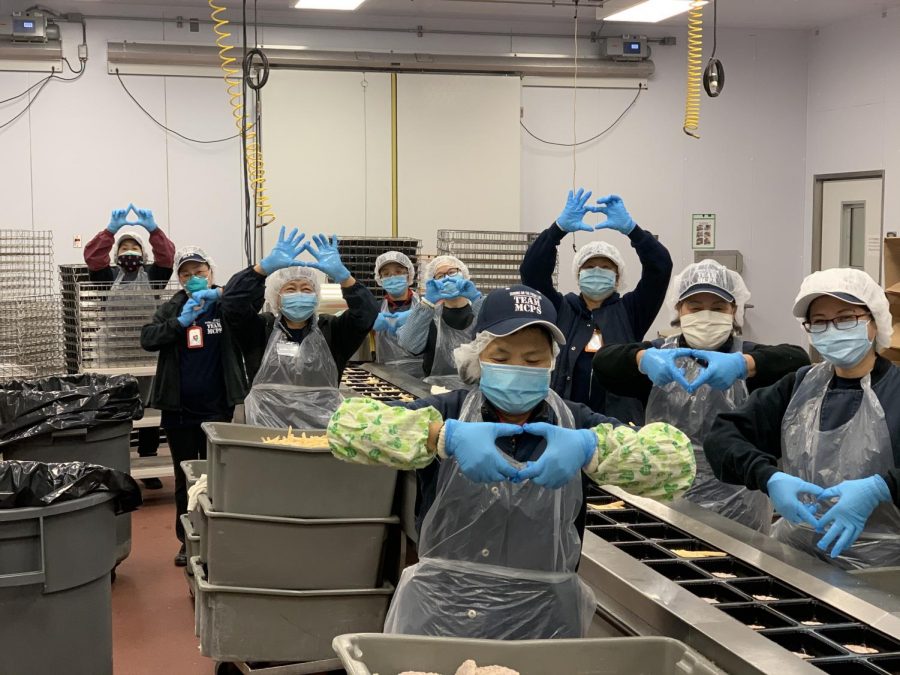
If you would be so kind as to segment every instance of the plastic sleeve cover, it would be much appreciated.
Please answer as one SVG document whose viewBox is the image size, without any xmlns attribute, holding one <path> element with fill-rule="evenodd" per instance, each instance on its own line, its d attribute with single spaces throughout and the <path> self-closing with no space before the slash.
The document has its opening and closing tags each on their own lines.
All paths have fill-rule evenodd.
<svg viewBox="0 0 900 675">
<path fill-rule="evenodd" d="M 430 425 L 444 421 L 441 415 L 433 406 L 415 410 L 387 405 L 372 399 L 359 397 L 345 399 L 332 416 L 327 428 L 327 436 L 332 454 L 340 460 L 369 465 L 380 465 L 403 470 L 421 469 L 429 465 L 435 456 L 427 447 Z"/>
<path fill-rule="evenodd" d="M 640 428 L 602 424 L 592 428 L 598 437 L 598 448 L 594 457 L 584 469 L 589 478 L 599 485 L 615 485 L 635 495 L 663 501 L 670 501 L 681 495 L 692 485 L 696 472 L 696 462 L 691 442 L 685 434 L 669 424 L 656 422 Z"/>
</svg>

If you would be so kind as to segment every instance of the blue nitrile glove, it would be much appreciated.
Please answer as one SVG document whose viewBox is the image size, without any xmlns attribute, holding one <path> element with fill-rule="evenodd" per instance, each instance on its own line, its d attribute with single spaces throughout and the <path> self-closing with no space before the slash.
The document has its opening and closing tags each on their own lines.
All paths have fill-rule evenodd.
<svg viewBox="0 0 900 675">
<path fill-rule="evenodd" d="M 388 312 L 380 312 L 374 324 L 373 329 L 378 332 L 390 331 L 392 326 L 391 319 L 394 319 L 396 315 Z"/>
<path fill-rule="evenodd" d="M 805 522 L 813 527 L 818 527 L 818 522 L 814 516 L 817 509 L 817 504 L 807 504 L 799 500 L 799 496 L 802 492 L 818 499 L 824 489 L 794 476 L 781 472 L 777 472 L 768 480 L 767 487 L 769 496 L 777 513 L 793 524 Z"/>
<path fill-rule="evenodd" d="M 612 229 L 626 235 L 630 234 L 636 225 L 627 210 L 621 197 L 617 195 L 609 195 L 596 201 L 600 205 L 597 210 L 607 216 L 607 219 L 596 226 L 595 230 L 608 229 Z"/>
<path fill-rule="evenodd" d="M 569 191 L 565 207 L 556 222 L 559 228 L 568 233 L 579 231 L 585 231 L 592 232 L 595 228 L 583 222 L 584 217 L 589 213 L 595 213 L 599 211 L 599 207 L 595 207 L 587 204 L 592 194 L 590 191 L 586 192 L 582 187 L 577 192 Z"/>
<path fill-rule="evenodd" d="M 519 471 L 517 477 L 518 481 L 531 480 L 540 486 L 552 489 L 558 489 L 569 483 L 592 459 L 598 444 L 597 434 L 589 429 L 569 429 L 542 422 L 525 424 L 525 432 L 546 438 L 547 446 L 540 458 L 534 462 L 528 462 L 525 468 Z"/>
<path fill-rule="evenodd" d="M 408 320 L 412 310 L 407 310 L 405 311 L 397 312 L 394 314 L 395 320 L 393 325 L 392 332 L 395 333 L 400 328 L 405 325 Z"/>
<path fill-rule="evenodd" d="M 130 209 L 117 209 L 112 211 L 111 215 L 111 219 L 106 229 L 113 234 L 115 234 L 123 227 L 129 224 L 127 221 L 127 216 Z"/>
<path fill-rule="evenodd" d="M 442 299 L 441 291 L 442 293 L 442 280 L 431 279 L 426 282 L 425 294 L 425 298 L 430 304 L 435 305 Z"/>
<path fill-rule="evenodd" d="M 298 262 L 299 265 L 320 270 L 339 284 L 345 282 L 352 276 L 341 260 L 338 248 L 339 241 L 337 235 L 332 235 L 332 239 L 329 243 L 328 237 L 323 234 L 313 236 L 313 241 L 316 246 L 316 250 L 307 242 L 306 249 L 316 258 L 316 262 Z"/>
<path fill-rule="evenodd" d="M 722 391 L 729 389 L 737 380 L 746 378 L 748 373 L 746 359 L 742 353 L 727 353 L 699 350 L 690 350 L 693 357 L 706 362 L 706 366 L 700 374 L 690 385 L 688 392 L 694 393 L 705 384 L 709 385 L 712 389 Z"/>
<path fill-rule="evenodd" d="M 191 295 L 192 299 L 202 304 L 204 310 L 210 307 L 214 303 L 218 301 L 220 297 L 220 293 L 218 289 L 205 289 L 207 290 L 197 291 Z"/>
<path fill-rule="evenodd" d="M 287 237 L 285 226 L 281 226 L 277 243 L 270 253 L 259 262 L 260 266 L 267 276 L 278 270 L 293 266 L 304 266 L 302 262 L 294 260 L 308 247 L 302 242 L 306 234 L 298 234 L 298 229 L 294 228 Z"/>
<path fill-rule="evenodd" d="M 185 304 L 177 320 L 183 328 L 188 328 L 195 320 L 202 310 L 198 301 L 190 297 Z"/>
<path fill-rule="evenodd" d="M 437 281 L 441 290 L 441 299 L 445 300 L 449 300 L 461 297 L 463 287 L 466 281 L 466 279 L 460 275 L 453 275 Z"/>
<path fill-rule="evenodd" d="M 679 358 L 691 356 L 691 350 L 686 348 L 664 349 L 651 348 L 644 351 L 639 367 L 639 371 L 647 375 L 656 387 L 664 387 L 674 381 L 685 390 L 689 392 L 689 384 L 682 369 L 676 365 L 675 360 Z"/>
<path fill-rule="evenodd" d="M 837 497 L 838 501 L 820 518 L 817 530 L 823 531 L 828 524 L 832 525 L 817 545 L 820 550 L 825 551 L 836 541 L 829 556 L 836 558 L 855 542 L 864 529 L 868 519 L 879 503 L 892 501 L 890 491 L 882 476 L 876 475 L 864 479 L 846 480 L 835 486 L 825 489 L 818 497 L 819 501 L 826 501 Z"/>
<path fill-rule="evenodd" d="M 149 233 L 153 233 L 158 227 L 154 219 L 152 211 L 148 209 L 139 209 L 130 204 L 129 209 L 134 212 L 138 219 L 136 224 L 144 228 Z"/>
<path fill-rule="evenodd" d="M 480 298 L 482 294 L 471 280 L 465 279 L 460 283 L 458 283 L 460 291 L 460 296 L 468 299 L 473 302 Z"/>
<path fill-rule="evenodd" d="M 496 438 L 518 435 L 524 432 L 522 427 L 510 424 L 477 422 L 463 422 L 451 419 L 446 421 L 444 429 L 446 454 L 450 457 L 455 457 L 463 474 L 474 482 L 483 483 L 499 482 L 515 478 L 518 472 L 507 460 L 496 446 Z"/>
</svg>

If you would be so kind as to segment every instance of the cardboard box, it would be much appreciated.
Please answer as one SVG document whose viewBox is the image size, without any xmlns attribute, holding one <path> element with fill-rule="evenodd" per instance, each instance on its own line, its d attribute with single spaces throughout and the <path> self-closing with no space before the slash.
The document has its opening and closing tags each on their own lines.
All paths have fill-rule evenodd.
<svg viewBox="0 0 900 675">
<path fill-rule="evenodd" d="M 900 237 L 884 239 L 884 272 L 885 284 L 887 288 L 900 285 Z"/>
</svg>

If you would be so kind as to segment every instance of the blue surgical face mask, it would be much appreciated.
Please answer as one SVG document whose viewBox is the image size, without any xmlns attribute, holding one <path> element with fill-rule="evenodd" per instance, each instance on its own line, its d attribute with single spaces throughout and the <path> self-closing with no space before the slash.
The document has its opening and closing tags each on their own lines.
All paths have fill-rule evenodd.
<svg viewBox="0 0 900 675">
<path fill-rule="evenodd" d="M 314 293 L 294 292 L 296 293 L 288 293 L 281 296 L 282 313 L 288 320 L 295 321 L 303 321 L 309 318 L 316 310 L 319 302 L 318 296 Z"/>
<path fill-rule="evenodd" d="M 397 297 L 405 294 L 409 286 L 408 275 L 396 275 L 398 276 L 384 277 L 382 279 L 382 285 L 386 292 L 392 296 Z"/>
<path fill-rule="evenodd" d="M 579 287 L 584 296 L 596 301 L 603 300 L 612 295 L 616 287 L 617 276 L 615 272 L 601 268 L 592 268 L 579 271 Z"/>
<path fill-rule="evenodd" d="M 485 397 L 500 411 L 513 414 L 520 414 L 531 410 L 548 396 L 551 377 L 550 368 L 494 364 L 481 362 L 481 371 L 480 388 Z"/>
<path fill-rule="evenodd" d="M 824 333 L 815 333 L 810 336 L 812 344 L 825 360 L 838 367 L 849 368 L 861 362 L 872 348 L 873 341 L 869 338 L 868 331 L 869 321 L 861 322 L 854 328 L 849 330 L 839 330 L 831 324 Z"/>
<path fill-rule="evenodd" d="M 184 289 L 190 294 L 207 289 L 209 285 L 209 281 L 208 278 L 194 275 L 184 285 Z"/>
</svg>

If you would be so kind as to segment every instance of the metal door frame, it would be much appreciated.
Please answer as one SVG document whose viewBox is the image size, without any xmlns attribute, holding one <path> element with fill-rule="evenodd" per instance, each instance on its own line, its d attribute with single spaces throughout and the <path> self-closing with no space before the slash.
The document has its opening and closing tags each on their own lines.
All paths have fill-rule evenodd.
<svg viewBox="0 0 900 675">
<path fill-rule="evenodd" d="M 826 182 L 852 180 L 871 179 L 878 179 L 882 180 L 881 229 L 883 233 L 884 221 L 884 200 L 885 170 L 825 174 L 818 174 L 814 176 L 813 212 L 812 229 L 812 243 L 811 272 L 822 270 L 822 230 L 824 185 Z M 879 261 L 879 279 L 883 273 L 883 261 Z"/>
</svg>

